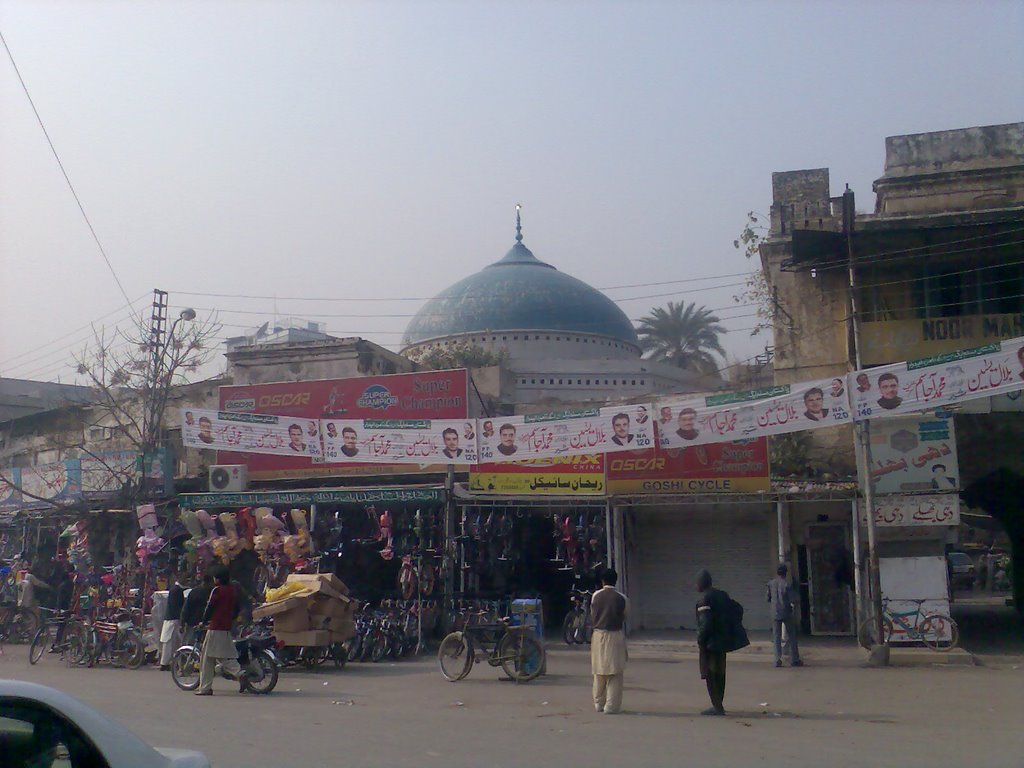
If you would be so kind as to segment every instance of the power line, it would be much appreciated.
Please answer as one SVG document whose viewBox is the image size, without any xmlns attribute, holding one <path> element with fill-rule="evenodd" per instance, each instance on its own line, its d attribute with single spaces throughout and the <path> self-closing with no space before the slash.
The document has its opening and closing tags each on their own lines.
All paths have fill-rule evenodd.
<svg viewBox="0 0 1024 768">
<path fill-rule="evenodd" d="M 76 190 L 69 176 L 50 136 L 43 122 L 40 114 L 22 76 L 11 51 L 1 31 L 0 40 L 3 44 L 13 68 L 61 172 L 74 198 L 103 259 L 127 305 L 131 307 L 132 303 L 107 254 Z"/>
<path fill-rule="evenodd" d="M 65 339 L 78 334 L 82 331 L 93 328 L 95 324 L 113 315 L 123 313 L 125 306 L 119 306 L 118 308 L 96 318 L 89 323 L 52 340 L 42 344 L 36 345 L 33 349 L 18 354 L 4 360 L 0 361 L 0 367 L 8 365 L 15 361 L 58 343 Z M 145 297 L 150 294 L 147 293 L 131 302 L 131 308 Z M 119 324 L 130 317 L 134 319 L 135 315 L 131 313 L 118 321 L 115 325 Z M 80 342 L 74 342 L 71 346 Z M 14 367 L 20 367 L 20 364 Z"/>
</svg>

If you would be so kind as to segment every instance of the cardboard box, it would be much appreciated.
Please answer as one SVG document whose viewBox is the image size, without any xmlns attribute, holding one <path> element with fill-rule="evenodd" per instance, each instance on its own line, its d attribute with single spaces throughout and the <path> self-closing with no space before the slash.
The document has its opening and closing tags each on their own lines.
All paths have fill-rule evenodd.
<svg viewBox="0 0 1024 768">
<path fill-rule="evenodd" d="M 349 618 L 354 612 L 355 605 L 352 601 L 344 602 L 323 596 L 317 595 L 311 601 L 309 609 L 311 613 L 325 616 L 341 618 Z"/>
<path fill-rule="evenodd" d="M 308 647 L 317 646 L 327 646 L 332 642 L 330 632 L 324 630 L 314 631 L 300 632 L 279 632 L 275 631 L 274 636 L 279 642 L 283 642 L 287 646 L 304 646 Z"/>
<path fill-rule="evenodd" d="M 315 626 L 311 623 L 310 616 L 305 609 L 301 606 L 292 610 L 277 614 L 273 617 L 274 621 L 274 629 L 275 633 L 285 633 L 304 632 L 310 629 L 322 628 Z"/>
<path fill-rule="evenodd" d="M 342 596 L 346 596 L 350 593 L 347 587 L 335 574 L 289 574 L 286 579 L 286 583 L 300 583 L 306 585 L 313 585 L 317 583 L 324 584 L 336 593 Z"/>
<path fill-rule="evenodd" d="M 329 634 L 332 642 L 345 642 L 356 634 L 355 624 L 350 622 L 340 627 L 331 630 Z"/>
<path fill-rule="evenodd" d="M 271 603 L 267 603 L 253 610 L 252 617 L 256 620 L 276 615 L 305 606 L 305 600 L 300 596 L 293 595 L 279 601 Z"/>
</svg>

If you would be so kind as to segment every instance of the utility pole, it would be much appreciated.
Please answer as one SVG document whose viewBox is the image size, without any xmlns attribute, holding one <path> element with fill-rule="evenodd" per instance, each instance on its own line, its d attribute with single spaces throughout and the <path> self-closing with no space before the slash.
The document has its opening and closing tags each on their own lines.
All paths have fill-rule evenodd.
<svg viewBox="0 0 1024 768">
<path fill-rule="evenodd" d="M 160 428 L 160 386 L 163 363 L 167 317 L 167 292 L 159 289 L 153 289 L 151 321 L 148 344 L 150 356 L 144 393 L 146 399 L 141 438 L 142 446 L 139 471 L 139 497 L 146 498 L 147 489 L 146 462 L 155 450 L 158 432 Z"/>
<path fill-rule="evenodd" d="M 881 665 L 888 665 L 888 648 L 884 645 L 878 549 L 874 513 L 874 482 L 871 469 L 873 463 L 870 441 L 870 420 L 855 420 L 855 436 L 857 448 L 858 472 L 861 479 L 861 491 L 866 509 L 868 542 L 868 580 L 871 603 L 871 615 L 874 620 L 873 634 L 879 646 L 885 647 L 883 651 L 877 653 L 872 648 L 872 660 Z M 843 228 L 846 241 L 848 269 L 850 312 L 853 347 L 853 361 L 855 370 L 861 370 L 862 362 L 857 294 L 858 290 L 853 243 L 853 234 L 855 222 L 855 205 L 854 192 L 847 186 L 842 199 Z"/>
</svg>

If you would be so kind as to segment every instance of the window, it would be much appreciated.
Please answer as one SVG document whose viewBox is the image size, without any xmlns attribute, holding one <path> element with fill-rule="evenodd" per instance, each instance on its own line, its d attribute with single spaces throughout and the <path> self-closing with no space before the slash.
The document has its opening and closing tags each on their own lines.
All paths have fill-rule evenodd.
<svg viewBox="0 0 1024 768">
<path fill-rule="evenodd" d="M 531 384 L 536 384 L 536 380 L 535 379 L 531 379 Z M 543 381 L 542 382 L 543 384 Z"/>
<path fill-rule="evenodd" d="M 586 385 L 590 386 L 589 385 L 591 384 L 591 380 L 589 379 L 586 380 Z"/>
<path fill-rule="evenodd" d="M 41 704 L 20 699 L 0 699 L 0 742 L 3 746 L 4 765 L 45 765 L 66 768 L 109 768 L 109 764 L 74 724 Z"/>
<path fill-rule="evenodd" d="M 563 380 L 561 379 L 559 379 L 558 382 L 559 385 L 561 385 L 563 384 Z"/>
<path fill-rule="evenodd" d="M 636 380 L 632 380 L 631 382 L 631 386 L 636 386 Z M 866 512 L 865 513 L 866 515 Z"/>
</svg>

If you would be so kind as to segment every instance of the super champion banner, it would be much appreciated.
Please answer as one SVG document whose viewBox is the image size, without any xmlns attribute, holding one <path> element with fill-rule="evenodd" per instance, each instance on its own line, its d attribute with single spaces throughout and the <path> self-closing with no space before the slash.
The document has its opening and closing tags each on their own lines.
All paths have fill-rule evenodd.
<svg viewBox="0 0 1024 768">
<path fill-rule="evenodd" d="M 375 420 L 371 419 L 357 420 L 321 420 L 325 461 L 332 463 L 361 462 L 391 464 L 476 464 L 477 459 L 476 420 Z"/>
<path fill-rule="evenodd" d="M 499 462 L 598 453 L 613 453 L 654 447 L 654 431 L 651 404 L 634 404 L 611 407 L 478 420 L 479 462 Z"/>
<path fill-rule="evenodd" d="M 973 399 L 1008 393 L 1024 388 L 1024 339 L 1014 339 L 985 346 L 913 361 L 882 366 L 849 374 L 849 387 L 854 417 L 857 421 L 935 409 Z"/>
<path fill-rule="evenodd" d="M 245 453 L 265 454 L 314 458 L 318 459 L 322 457 L 319 420 L 295 417 L 198 409 L 181 409 L 181 420 L 183 443 L 188 447 Z"/>
<path fill-rule="evenodd" d="M 850 423 L 850 412 L 844 376 L 792 385 L 786 385 L 760 390 L 718 394 L 697 398 L 683 398 L 656 402 L 660 447 L 668 449 L 746 439 Z"/>
</svg>

